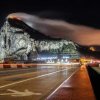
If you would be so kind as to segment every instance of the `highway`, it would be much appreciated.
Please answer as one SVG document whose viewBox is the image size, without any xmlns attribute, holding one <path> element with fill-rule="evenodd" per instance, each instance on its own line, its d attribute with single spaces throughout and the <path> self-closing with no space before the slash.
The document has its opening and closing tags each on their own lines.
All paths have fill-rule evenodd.
<svg viewBox="0 0 100 100">
<path fill-rule="evenodd" d="M 41 65 L 36 67 L 24 69 L 5 70 L 1 70 L 0 73 L 0 100 L 44 100 L 58 88 L 64 81 L 68 79 L 77 71 L 79 67 L 75 66 L 77 65 L 69 66 L 51 66 L 41 66 Z"/>
</svg>

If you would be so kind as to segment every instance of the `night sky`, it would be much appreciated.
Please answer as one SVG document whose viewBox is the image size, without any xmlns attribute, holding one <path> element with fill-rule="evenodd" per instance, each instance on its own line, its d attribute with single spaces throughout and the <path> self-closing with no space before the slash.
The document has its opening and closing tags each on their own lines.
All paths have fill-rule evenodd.
<svg viewBox="0 0 100 100">
<path fill-rule="evenodd" d="M 92 2 L 91 0 L 1 0 L 0 3 L 0 23 L 1 21 L 0 25 L 2 25 L 4 21 L 6 16 L 10 13 L 17 12 L 23 12 L 30 13 L 38 15 L 42 17 L 53 18 L 66 20 L 66 21 L 77 24 L 81 24 L 90 26 L 100 28 L 100 7 L 99 2 L 94 2 L 96 1 Z"/>
<path fill-rule="evenodd" d="M 86 0 L 1 0 L 0 3 L 0 27 L 2 26 L 4 22 L 7 15 L 11 13 L 18 12 L 26 12 L 26 13 L 38 15 L 38 16 L 47 18 L 58 19 L 64 20 L 68 22 L 70 22 L 76 24 L 80 24 L 89 26 L 93 27 L 100 28 L 100 9 L 99 2 L 93 2 L 89 0 L 88 1 Z"/>
</svg>

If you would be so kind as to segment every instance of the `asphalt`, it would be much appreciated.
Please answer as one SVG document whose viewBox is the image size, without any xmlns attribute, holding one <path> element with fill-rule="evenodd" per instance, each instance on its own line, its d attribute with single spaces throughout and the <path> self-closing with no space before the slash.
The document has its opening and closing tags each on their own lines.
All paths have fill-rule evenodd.
<svg viewBox="0 0 100 100">
<path fill-rule="evenodd" d="M 2 72 L 0 72 L 1 77 L 0 78 L 0 100 L 45 100 L 54 90 L 55 92 L 55 89 L 73 74 L 79 67 L 76 67 L 76 65 L 73 65 L 73 67 L 71 66 L 39 66 L 30 70 L 31 69 L 24 69 L 27 71 L 19 70 L 21 69 L 16 70 L 15 69 L 13 73 L 12 69 L 11 71 L 9 70 L 8 72 L 11 74 L 6 75 L 3 74 L 7 74 L 7 71 L 6 69 L 5 73 L 4 71 L 2 76 Z M 15 75 L 14 73 L 15 71 L 16 73 Z"/>
</svg>

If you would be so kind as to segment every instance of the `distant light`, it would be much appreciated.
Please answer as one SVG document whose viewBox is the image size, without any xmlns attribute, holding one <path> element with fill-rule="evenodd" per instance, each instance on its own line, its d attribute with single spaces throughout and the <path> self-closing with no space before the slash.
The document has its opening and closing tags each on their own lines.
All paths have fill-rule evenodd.
<svg viewBox="0 0 100 100">
<path fill-rule="evenodd" d="M 53 56 L 49 57 L 43 56 L 45 57 L 38 56 L 40 57 L 37 57 L 37 60 L 44 60 L 53 59 L 57 59 L 57 56 L 51 57 Z"/>
<path fill-rule="evenodd" d="M 65 58 L 69 58 L 69 56 L 63 56 L 62 58 L 64 59 Z"/>
<path fill-rule="evenodd" d="M 68 59 L 67 59 L 64 61 L 68 62 Z"/>
<path fill-rule="evenodd" d="M 92 47 L 88 48 L 92 51 L 96 51 L 94 47 Z"/>
<path fill-rule="evenodd" d="M 47 63 L 56 63 L 54 61 L 50 60 L 48 60 Z"/>
<path fill-rule="evenodd" d="M 64 62 L 63 58 L 61 61 L 62 62 Z"/>
</svg>

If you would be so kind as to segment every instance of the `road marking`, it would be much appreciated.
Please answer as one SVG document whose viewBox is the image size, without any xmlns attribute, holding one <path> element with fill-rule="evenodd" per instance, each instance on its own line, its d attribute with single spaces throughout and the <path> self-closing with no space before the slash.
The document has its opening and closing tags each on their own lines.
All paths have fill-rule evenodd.
<svg viewBox="0 0 100 100">
<path fill-rule="evenodd" d="M 2 71 L 0 71 L 0 74 L 2 74 L 2 73 L 7 73 L 7 72 L 16 72 L 16 71 L 30 71 L 30 70 L 34 70 L 35 67 L 32 68 L 26 68 L 26 69 L 12 69 L 12 70 L 2 70 Z M 40 69 L 42 67 L 42 68 L 53 68 L 52 66 L 46 66 L 44 67 L 44 66 L 39 66 Z M 55 67 L 54 67 L 55 68 Z"/>
<path fill-rule="evenodd" d="M 27 89 L 24 90 L 24 92 L 17 91 L 17 90 L 8 89 L 6 90 L 12 93 L 4 93 L 0 94 L 2 96 L 7 95 L 15 97 L 21 97 L 25 96 L 38 95 L 43 95 L 40 93 L 36 93 L 32 92 Z"/>
<path fill-rule="evenodd" d="M 31 69 L 35 69 L 33 68 L 28 69 L 30 68 L 24 68 L 22 69 L 11 69 L 5 70 L 1 70 L 0 73 L 12 72 L 21 71 L 26 71 Z"/>
<path fill-rule="evenodd" d="M 20 81 L 12 83 L 6 85 L 0 86 L 0 89 L 6 87 L 17 84 L 28 81 L 32 80 L 43 77 L 48 76 L 53 74 L 58 73 L 62 71 L 64 71 L 72 68 L 65 68 L 67 69 L 57 71 L 50 73 L 42 75 L 35 77 L 27 79 Z"/>
<path fill-rule="evenodd" d="M 55 89 L 46 99 L 47 100 L 55 93 L 56 93 L 57 90 L 66 82 L 79 70 L 79 68 L 69 76 L 64 82 L 59 85 L 61 86 L 57 86 L 59 87 Z"/>
</svg>

